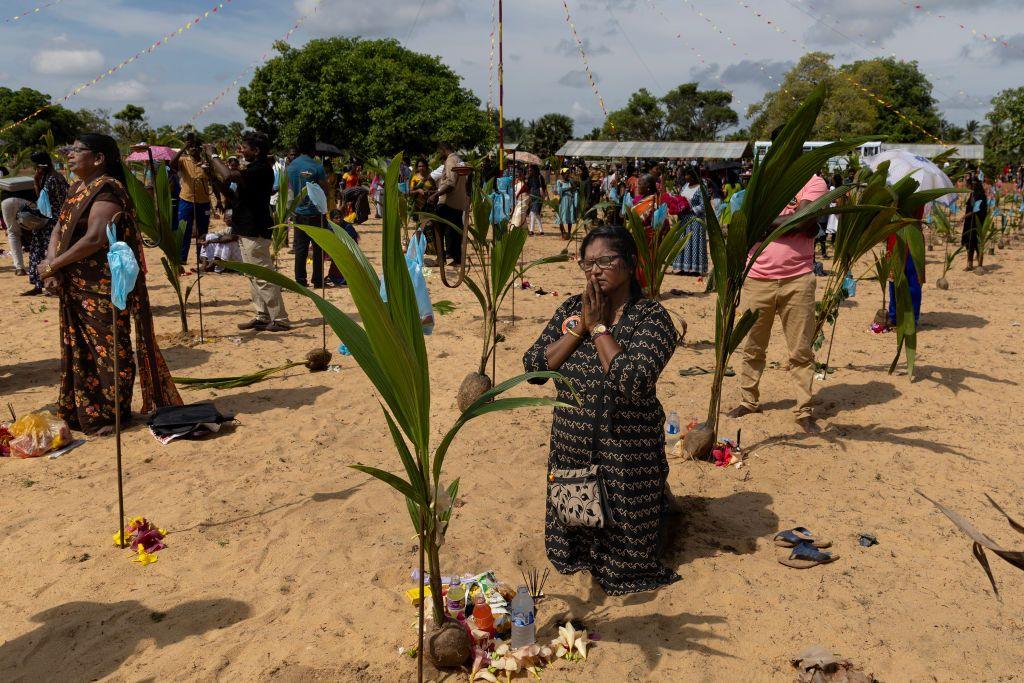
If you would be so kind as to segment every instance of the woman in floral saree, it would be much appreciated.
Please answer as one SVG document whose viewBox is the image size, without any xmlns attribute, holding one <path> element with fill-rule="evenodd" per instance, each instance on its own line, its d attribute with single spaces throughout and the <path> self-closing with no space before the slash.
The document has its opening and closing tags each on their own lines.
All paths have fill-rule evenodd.
<svg viewBox="0 0 1024 683">
<path fill-rule="evenodd" d="M 115 225 L 119 239 L 127 243 L 141 262 L 142 249 L 133 207 L 127 193 L 119 151 L 112 137 L 89 133 L 78 138 L 69 152 L 69 168 L 80 181 L 71 188 L 52 234 L 46 258 L 37 267 L 46 289 L 60 296 L 61 364 L 62 375 L 57 414 L 72 428 L 88 433 L 108 433 L 115 420 L 114 383 L 118 382 L 119 408 L 122 421 L 130 418 L 134 379 L 137 371 L 142 389 L 142 413 L 167 405 L 182 404 L 156 343 L 143 266 L 125 310 L 117 312 L 118 348 L 114 350 L 110 268 L 107 261 L 107 224 Z M 137 357 L 133 357 L 130 330 L 134 318 Z M 118 372 L 115 378 L 112 353 L 118 353 Z"/>
</svg>

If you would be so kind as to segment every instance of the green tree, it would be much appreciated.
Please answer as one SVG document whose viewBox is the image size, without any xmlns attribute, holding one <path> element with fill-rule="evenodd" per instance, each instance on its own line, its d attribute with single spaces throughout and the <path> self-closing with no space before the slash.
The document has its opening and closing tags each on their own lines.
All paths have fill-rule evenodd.
<svg viewBox="0 0 1024 683">
<path fill-rule="evenodd" d="M 570 139 L 572 138 L 574 126 L 573 120 L 567 115 L 556 113 L 548 113 L 529 123 L 523 142 L 526 149 L 542 157 L 546 157 L 552 155 Z"/>
<path fill-rule="evenodd" d="M 765 139 L 771 132 L 791 118 L 796 112 L 800 103 L 807 99 L 818 83 L 830 83 L 834 74 L 834 69 L 831 64 L 832 55 L 821 52 L 813 52 L 803 55 L 799 61 L 783 78 L 780 88 L 766 93 L 761 101 L 750 106 L 748 110 L 748 117 L 753 119 L 751 126 L 752 136 L 756 139 Z"/>
<path fill-rule="evenodd" d="M 129 145 L 142 141 L 149 134 L 150 128 L 144 107 L 128 103 L 121 111 L 113 115 L 116 122 L 113 127 L 115 136 L 123 143 Z"/>
<path fill-rule="evenodd" d="M 665 113 L 659 100 L 644 87 L 633 94 L 624 108 L 610 112 L 602 128 L 601 138 L 609 140 L 660 140 L 665 124 Z"/>
<path fill-rule="evenodd" d="M 730 106 L 733 98 L 731 93 L 718 90 L 701 91 L 696 82 L 683 84 L 668 92 L 662 99 L 666 111 L 664 139 L 673 140 L 706 141 L 715 140 L 721 131 L 738 123 L 738 115 Z"/>
<path fill-rule="evenodd" d="M 932 140 L 926 132 L 934 134 L 939 130 L 941 120 L 932 91 L 932 84 L 920 70 L 916 61 L 905 62 L 889 57 L 855 62 L 840 68 L 841 72 L 849 74 L 854 80 L 867 88 L 890 105 L 889 107 L 871 99 L 859 89 L 861 99 L 871 101 L 877 118 L 874 132 L 892 141 L 909 142 L 922 142 Z M 881 71 L 882 75 L 871 75 L 872 69 Z"/>
<path fill-rule="evenodd" d="M 35 117 L 4 132 L 1 136 L 9 148 L 18 150 L 36 146 L 47 130 L 51 130 L 57 145 L 71 142 L 82 124 L 75 113 L 59 105 L 55 105 L 44 109 Z M 22 119 L 51 104 L 49 96 L 43 93 L 30 88 L 22 88 L 15 90 L 0 86 L 0 129 Z"/>
<path fill-rule="evenodd" d="M 505 144 L 521 143 L 526 135 L 527 125 L 522 118 L 517 117 L 513 118 L 505 118 L 503 123 L 504 129 L 504 138 Z M 498 125 L 498 118 L 496 110 L 491 112 L 491 125 L 496 132 Z"/>
<path fill-rule="evenodd" d="M 1024 155 L 1024 87 L 1002 90 L 992 101 L 992 110 L 986 115 L 990 124 L 984 138 L 985 148 L 985 163 L 989 166 L 1002 167 L 1009 163 L 1019 162 Z"/>
<path fill-rule="evenodd" d="M 221 123 L 212 123 L 206 126 L 201 132 L 201 136 L 204 141 L 215 144 L 220 143 L 224 143 L 231 148 L 235 147 L 241 139 L 241 135 L 245 127 L 243 122 L 235 121 L 227 124 Z"/>
<path fill-rule="evenodd" d="M 496 139 L 478 99 L 461 84 L 461 78 L 438 58 L 413 52 L 393 40 L 365 40 L 358 38 L 335 37 L 312 41 L 299 50 L 280 42 L 275 46 L 279 54 L 257 69 L 249 85 L 240 89 L 238 100 L 249 125 L 270 135 L 278 146 L 292 142 L 304 131 L 312 131 L 321 139 L 349 149 L 364 158 L 388 155 L 403 149 L 411 155 L 430 153 L 439 140 L 449 140 L 458 147 L 476 147 Z"/>
<path fill-rule="evenodd" d="M 979 121 L 971 119 L 964 125 L 964 135 L 957 139 L 967 144 L 977 144 L 981 138 L 982 132 L 982 127 Z"/>
<path fill-rule="evenodd" d="M 80 122 L 80 129 L 76 132 L 80 133 L 98 133 L 110 135 L 113 132 L 110 120 L 111 119 L 110 110 L 99 108 L 97 109 L 80 109 L 75 113 Z"/>
</svg>

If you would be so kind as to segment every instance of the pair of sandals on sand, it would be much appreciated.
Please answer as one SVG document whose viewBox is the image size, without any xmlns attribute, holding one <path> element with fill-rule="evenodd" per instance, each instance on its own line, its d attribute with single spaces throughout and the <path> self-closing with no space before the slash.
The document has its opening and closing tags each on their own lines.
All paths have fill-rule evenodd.
<svg viewBox="0 0 1024 683">
<path fill-rule="evenodd" d="M 811 531 L 803 527 L 796 527 L 788 530 L 781 531 L 774 536 L 773 540 L 776 546 L 791 549 L 790 553 L 780 553 L 777 561 L 786 566 L 798 569 L 805 569 L 833 562 L 839 558 L 838 554 L 827 552 L 822 552 L 822 549 L 831 547 L 831 541 L 815 538 Z"/>
</svg>

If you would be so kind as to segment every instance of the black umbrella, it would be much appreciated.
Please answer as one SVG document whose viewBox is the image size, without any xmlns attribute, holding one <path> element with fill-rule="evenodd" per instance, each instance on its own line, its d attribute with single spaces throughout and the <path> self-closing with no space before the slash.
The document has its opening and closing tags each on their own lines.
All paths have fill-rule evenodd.
<svg viewBox="0 0 1024 683">
<path fill-rule="evenodd" d="M 316 152 L 322 155 L 333 156 L 343 156 L 343 151 L 336 146 L 329 143 L 321 142 L 316 142 Z"/>
</svg>

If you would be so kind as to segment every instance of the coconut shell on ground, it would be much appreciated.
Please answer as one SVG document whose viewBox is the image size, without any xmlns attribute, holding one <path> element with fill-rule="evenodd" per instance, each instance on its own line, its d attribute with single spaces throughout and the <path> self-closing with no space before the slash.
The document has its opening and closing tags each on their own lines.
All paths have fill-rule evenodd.
<svg viewBox="0 0 1024 683">
<path fill-rule="evenodd" d="M 937 280 L 936 283 L 937 288 L 941 290 L 949 290 L 949 284 L 946 278 L 942 277 Z"/>
<path fill-rule="evenodd" d="M 432 664 L 439 668 L 451 668 L 463 666 L 469 659 L 472 652 L 472 641 L 469 635 L 463 627 L 453 621 L 449 621 L 426 635 L 426 652 Z"/>
<path fill-rule="evenodd" d="M 881 308 L 876 311 L 874 319 L 874 324 L 879 325 L 886 325 L 888 322 L 888 312 L 885 308 Z"/>
<path fill-rule="evenodd" d="M 683 443 L 683 452 L 685 457 L 693 459 L 701 459 L 706 458 L 714 446 L 716 440 L 716 436 L 714 431 L 707 427 L 702 425 L 695 428 L 688 432 L 684 438 Z"/>
<path fill-rule="evenodd" d="M 488 376 L 477 373 L 471 373 L 466 376 L 461 385 L 457 395 L 457 403 L 460 410 L 464 412 L 481 396 L 492 388 L 492 382 Z"/>
</svg>

